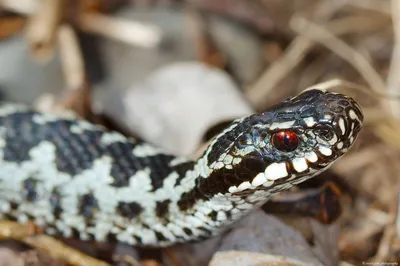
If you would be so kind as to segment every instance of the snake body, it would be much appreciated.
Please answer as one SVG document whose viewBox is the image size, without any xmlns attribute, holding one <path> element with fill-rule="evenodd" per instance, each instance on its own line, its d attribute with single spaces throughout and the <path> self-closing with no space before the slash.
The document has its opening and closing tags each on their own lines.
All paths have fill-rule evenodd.
<svg viewBox="0 0 400 266">
<path fill-rule="evenodd" d="M 248 212 L 262 205 L 272 196 L 322 172 L 350 148 L 362 126 L 363 115 L 361 109 L 354 100 L 341 94 L 317 90 L 310 90 L 285 100 L 262 113 L 236 120 L 215 138 L 201 157 L 196 161 L 170 155 L 140 140 L 127 138 L 120 134 L 72 117 L 37 112 L 21 105 L 4 103 L 0 105 L 0 214 L 3 219 L 16 220 L 21 223 L 32 222 L 43 228 L 46 233 L 97 241 L 116 241 L 134 245 L 161 246 L 202 239 L 219 233 Z"/>
</svg>

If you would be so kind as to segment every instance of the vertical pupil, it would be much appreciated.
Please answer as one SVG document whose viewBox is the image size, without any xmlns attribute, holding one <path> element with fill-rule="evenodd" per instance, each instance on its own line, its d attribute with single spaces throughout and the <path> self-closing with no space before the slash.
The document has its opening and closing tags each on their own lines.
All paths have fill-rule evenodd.
<svg viewBox="0 0 400 266">
<path fill-rule="evenodd" d="M 291 131 L 287 130 L 283 131 L 281 131 L 274 134 L 272 138 L 272 144 L 278 149 L 285 152 L 289 152 L 295 150 L 297 147 L 298 143 L 298 139 L 295 133 Z"/>
<path fill-rule="evenodd" d="M 292 145 L 294 140 L 293 139 L 291 135 L 289 134 L 285 134 L 284 137 L 284 141 L 286 145 Z"/>
</svg>

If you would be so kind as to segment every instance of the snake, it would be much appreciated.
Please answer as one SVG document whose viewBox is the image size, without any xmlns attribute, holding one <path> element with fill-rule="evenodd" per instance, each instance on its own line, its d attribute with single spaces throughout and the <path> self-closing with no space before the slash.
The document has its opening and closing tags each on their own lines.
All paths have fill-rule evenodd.
<svg viewBox="0 0 400 266">
<path fill-rule="evenodd" d="M 43 229 L 45 234 L 91 241 L 122 243 L 139 246 L 163 247 L 178 243 L 198 241 L 220 234 L 245 215 L 262 205 L 273 196 L 325 171 L 351 148 L 362 127 L 363 113 L 358 103 L 349 96 L 321 89 L 309 89 L 295 96 L 290 97 L 262 112 L 235 120 L 212 139 L 208 147 L 197 160 L 176 156 L 140 139 L 132 138 L 80 118 L 70 112 L 60 113 L 40 112 L 24 104 L 2 102 L 0 106 L 0 219 L 23 223 L 31 223 Z"/>
</svg>

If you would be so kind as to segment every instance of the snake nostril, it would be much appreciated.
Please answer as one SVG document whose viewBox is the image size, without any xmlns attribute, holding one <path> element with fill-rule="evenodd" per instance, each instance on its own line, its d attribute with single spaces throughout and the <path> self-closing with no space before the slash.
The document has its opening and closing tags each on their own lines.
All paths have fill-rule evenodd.
<svg viewBox="0 0 400 266">
<path fill-rule="evenodd" d="M 322 128 L 324 129 L 317 129 L 313 132 L 317 135 L 323 139 L 327 141 L 331 140 L 334 136 L 334 133 L 330 130 L 326 128 Z"/>
<path fill-rule="evenodd" d="M 351 103 L 347 100 L 342 99 L 344 100 L 340 100 L 339 99 L 338 104 L 343 106 L 345 107 L 348 107 L 350 104 Z"/>
</svg>

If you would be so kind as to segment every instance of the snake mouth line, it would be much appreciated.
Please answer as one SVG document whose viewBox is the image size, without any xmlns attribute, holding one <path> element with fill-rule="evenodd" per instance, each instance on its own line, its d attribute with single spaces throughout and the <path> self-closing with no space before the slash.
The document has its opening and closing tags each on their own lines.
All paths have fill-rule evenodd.
<svg viewBox="0 0 400 266">
<path fill-rule="evenodd" d="M 264 171 L 259 173 L 250 181 L 245 181 L 237 186 L 230 186 L 228 190 L 230 193 L 235 194 L 250 189 L 254 190 L 261 189 L 269 189 L 274 186 L 275 183 L 279 185 L 288 181 L 293 181 L 298 178 L 318 172 L 318 169 L 311 168 L 311 165 L 316 163 L 318 159 L 316 153 L 310 152 L 307 156 L 307 158 L 297 158 L 290 162 L 273 163 L 268 166 Z"/>
</svg>

